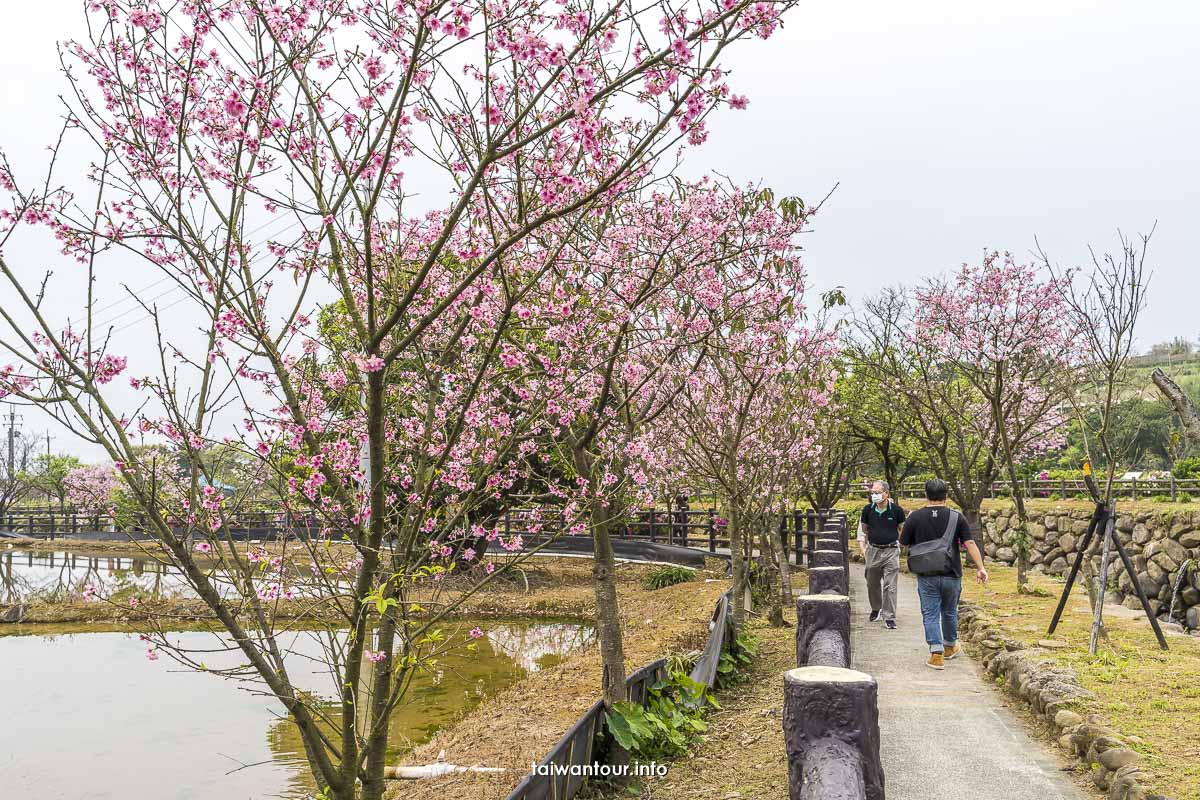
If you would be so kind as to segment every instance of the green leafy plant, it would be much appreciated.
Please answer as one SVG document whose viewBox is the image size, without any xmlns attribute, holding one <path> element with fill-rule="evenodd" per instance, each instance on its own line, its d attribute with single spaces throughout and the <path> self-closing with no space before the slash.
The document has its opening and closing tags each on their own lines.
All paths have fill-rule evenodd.
<svg viewBox="0 0 1200 800">
<path fill-rule="evenodd" d="M 650 590 L 657 590 L 674 585 L 695 580 L 696 572 L 690 568 L 678 566 L 662 566 L 652 571 L 647 577 L 644 582 L 645 587 Z"/>
<path fill-rule="evenodd" d="M 1097 655 L 1096 659 L 1091 668 L 1093 674 L 1097 680 L 1106 683 L 1112 683 L 1124 673 L 1130 662 L 1130 658 L 1108 650 L 1102 650 Z"/>
<path fill-rule="evenodd" d="M 716 677 L 717 688 L 725 688 L 734 684 L 738 681 L 742 669 L 752 661 L 758 652 L 758 639 L 748 633 L 744 632 L 736 638 L 733 647 L 724 650 L 721 654 Z"/>
<path fill-rule="evenodd" d="M 1200 478 L 1200 456 L 1193 456 L 1176 460 L 1172 469 L 1172 474 L 1178 479 Z"/>
<path fill-rule="evenodd" d="M 685 652 L 679 652 L 668 654 L 666 668 L 670 673 L 679 672 L 690 674 L 702 654 L 697 649 Z"/>
<path fill-rule="evenodd" d="M 615 741 L 637 758 L 643 760 L 676 756 L 684 752 L 691 738 L 707 729 L 703 716 L 709 707 L 720 708 L 704 685 L 693 680 L 685 672 L 673 671 L 664 679 L 650 687 L 645 706 L 630 702 L 617 702 L 606 716 L 607 726 Z"/>
</svg>

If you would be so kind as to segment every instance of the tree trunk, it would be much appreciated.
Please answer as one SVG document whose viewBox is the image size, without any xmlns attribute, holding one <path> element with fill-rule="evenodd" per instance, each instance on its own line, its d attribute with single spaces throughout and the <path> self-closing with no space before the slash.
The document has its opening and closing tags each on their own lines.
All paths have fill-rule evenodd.
<svg viewBox="0 0 1200 800">
<path fill-rule="evenodd" d="M 781 593 L 783 605 L 790 609 L 794 602 L 790 573 L 789 549 L 784 547 L 782 537 L 777 535 L 773 540 L 776 550 L 780 571 Z M 781 514 L 780 519 L 782 523 L 786 525 L 787 513 L 785 509 Z M 799 541 L 801 534 L 798 529 L 795 533 L 795 541 Z"/>
<path fill-rule="evenodd" d="M 884 477 L 890 488 L 892 495 L 898 497 L 900 488 L 897 480 L 895 463 L 891 456 L 891 443 L 890 439 L 884 439 L 880 444 L 878 448 L 884 470 Z"/>
<path fill-rule="evenodd" d="M 349 643 L 347 658 L 347 680 L 358 684 L 347 687 L 352 693 L 353 707 L 349 709 L 343 701 L 343 714 L 356 712 L 358 705 L 366 705 L 369 730 L 364 739 L 365 754 L 360 775 L 356 775 L 355 760 L 358 755 L 353 717 L 343 721 L 342 772 L 346 791 L 353 797 L 356 776 L 362 779 L 360 797 L 364 800 L 382 800 L 385 787 L 384 768 L 386 764 L 389 733 L 387 702 L 390 694 L 393 665 L 392 654 L 396 624 L 395 607 L 390 608 L 381 615 L 378 625 L 376 646 L 387 655 L 385 661 L 377 664 L 365 662 L 365 651 L 375 638 L 365 605 L 357 611 L 352 628 L 355 639 Z M 376 371 L 368 375 L 367 410 L 368 455 L 370 468 L 368 489 L 371 512 L 365 545 L 362 549 L 362 572 L 356 588 L 358 598 L 365 598 L 371 587 L 371 578 L 378 574 L 385 531 L 386 509 L 385 407 L 384 372 Z M 396 599 L 398 585 L 395 579 L 388 579 L 380 589 L 382 596 Z M 366 696 L 357 693 L 366 689 Z M 369 678 L 363 673 L 374 673 Z"/>
<path fill-rule="evenodd" d="M 775 627 L 785 627 L 781 602 L 782 590 L 779 583 L 782 570 L 777 561 L 781 545 L 776 529 L 772 527 L 772 515 L 766 515 L 761 521 L 759 533 L 760 562 L 760 584 L 768 600 L 768 623 Z"/>
<path fill-rule="evenodd" d="M 1193 445 L 1200 446 L 1200 412 L 1178 385 L 1160 369 L 1154 369 L 1151 378 L 1160 391 L 1176 410 L 1183 424 L 1185 436 Z"/>
<path fill-rule="evenodd" d="M 1028 593 L 1029 541 L 1029 528 L 1027 511 L 1024 502 L 1023 487 L 1016 470 L 1015 459 L 999 399 L 1000 393 L 997 385 L 997 399 L 993 399 L 993 421 L 996 426 L 1001 441 L 1005 466 L 1009 480 L 1018 518 L 1018 527 L 1009 537 L 1016 553 L 1017 581 L 1017 591 L 1021 594 Z"/>
<path fill-rule="evenodd" d="M 607 706 L 627 700 L 623 641 L 615 574 L 615 560 L 608 528 L 608 513 L 596 496 L 593 457 L 581 447 L 572 447 L 572 460 L 577 473 L 589 480 L 589 519 L 593 545 L 593 586 L 596 603 L 597 632 L 602 665 L 602 686 L 603 698 Z"/>
<path fill-rule="evenodd" d="M 624 652 L 618 600 L 615 582 L 615 561 L 608 529 L 597 503 L 593 500 L 592 531 L 594 550 L 593 579 L 596 602 L 598 635 L 603 669 L 602 684 L 604 701 L 609 705 L 626 700 Z"/>
<path fill-rule="evenodd" d="M 737 502 L 731 499 L 730 506 L 729 529 L 732 581 L 732 619 L 735 630 L 740 633 L 744 620 L 745 613 L 744 596 L 746 585 L 746 566 L 743 549 L 743 540 L 741 528 L 742 520 L 737 506 Z"/>
</svg>

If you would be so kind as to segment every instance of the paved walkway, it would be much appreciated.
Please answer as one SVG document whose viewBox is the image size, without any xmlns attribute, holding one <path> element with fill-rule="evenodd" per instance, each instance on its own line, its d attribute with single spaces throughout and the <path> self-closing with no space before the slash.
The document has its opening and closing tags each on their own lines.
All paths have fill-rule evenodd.
<svg viewBox="0 0 1200 800">
<path fill-rule="evenodd" d="M 924 667 L 926 650 L 914 577 L 901 574 L 896 630 L 888 630 L 880 623 L 870 623 L 862 564 L 851 564 L 854 668 L 874 676 L 878 683 L 882 757 L 888 798 L 963 798 L 967 800 L 1085 800 L 1086 796 L 1060 770 L 1060 762 L 1048 747 L 1027 736 L 1020 721 L 1004 708 L 994 690 L 987 686 L 980 665 L 964 657 L 948 662 L 943 673 Z"/>
</svg>

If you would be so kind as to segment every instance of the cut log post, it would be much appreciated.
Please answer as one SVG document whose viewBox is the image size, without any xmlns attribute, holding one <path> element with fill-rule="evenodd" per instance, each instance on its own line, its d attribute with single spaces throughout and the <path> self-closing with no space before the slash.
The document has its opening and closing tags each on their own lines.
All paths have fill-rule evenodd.
<svg viewBox="0 0 1200 800">
<path fill-rule="evenodd" d="M 789 670 L 784 677 L 783 727 L 789 766 L 789 800 L 884 800 L 884 778 L 879 752 L 880 736 L 878 724 L 877 685 L 871 676 L 853 670 L 831 667 L 812 666 Z"/>
<path fill-rule="evenodd" d="M 814 551 L 814 555 L 813 567 L 826 567 L 835 566 L 841 569 L 844 565 L 844 555 L 840 550 L 830 549 L 825 550 L 819 549 Z"/>
<path fill-rule="evenodd" d="M 845 570 L 838 564 L 837 566 L 811 567 L 807 570 L 807 574 L 810 594 L 823 594 L 848 595 L 848 587 Z"/>
<path fill-rule="evenodd" d="M 849 560 L 846 553 L 840 549 L 833 549 L 819 550 L 814 551 L 814 561 L 813 563 L 815 567 L 824 567 L 835 566 L 841 568 L 844 574 L 844 581 L 847 588 L 839 593 L 848 594 L 849 576 Z"/>
<path fill-rule="evenodd" d="M 851 662 L 850 623 L 850 599 L 844 595 L 824 594 L 809 594 L 796 599 L 796 632 L 797 666 L 833 666 L 848 667 Z"/>
</svg>

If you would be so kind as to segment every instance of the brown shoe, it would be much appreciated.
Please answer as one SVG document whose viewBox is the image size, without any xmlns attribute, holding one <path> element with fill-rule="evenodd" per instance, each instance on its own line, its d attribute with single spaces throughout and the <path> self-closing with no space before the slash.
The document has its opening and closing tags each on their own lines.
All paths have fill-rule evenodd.
<svg viewBox="0 0 1200 800">
<path fill-rule="evenodd" d="M 943 653 L 938 652 L 931 653 L 926 663 L 926 666 L 936 670 L 944 670 L 944 658 Z"/>
<path fill-rule="evenodd" d="M 946 645 L 943 654 L 944 660 L 951 660 L 961 653 L 961 646 L 957 644 L 954 645 Z"/>
</svg>

